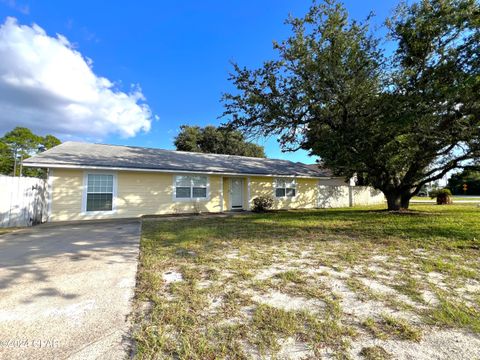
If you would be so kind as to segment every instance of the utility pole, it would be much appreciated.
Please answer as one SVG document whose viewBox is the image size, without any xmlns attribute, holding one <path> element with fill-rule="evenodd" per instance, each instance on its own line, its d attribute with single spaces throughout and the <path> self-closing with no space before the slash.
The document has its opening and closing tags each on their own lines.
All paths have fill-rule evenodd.
<svg viewBox="0 0 480 360">
<path fill-rule="evenodd" d="M 17 160 L 17 147 L 15 147 L 14 154 L 14 168 L 13 175 L 15 178 L 16 174 Z"/>
<path fill-rule="evenodd" d="M 19 177 L 22 177 L 23 167 L 23 156 L 22 153 L 20 157 L 19 172 Z"/>
</svg>

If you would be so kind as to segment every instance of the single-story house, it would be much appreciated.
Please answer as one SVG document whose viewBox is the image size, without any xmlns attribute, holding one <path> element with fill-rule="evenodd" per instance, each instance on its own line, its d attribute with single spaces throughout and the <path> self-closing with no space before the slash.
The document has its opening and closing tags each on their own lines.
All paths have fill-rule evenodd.
<svg viewBox="0 0 480 360">
<path fill-rule="evenodd" d="M 254 198 L 262 195 L 271 196 L 274 200 L 274 209 L 316 208 L 335 205 L 340 192 L 350 200 L 342 206 L 352 205 L 352 194 L 344 191 L 350 187 L 343 178 L 335 177 L 328 171 L 292 161 L 238 156 L 187 152 L 128 146 L 119 146 L 74 142 L 67 142 L 25 160 L 23 166 L 48 168 L 49 206 L 48 221 L 137 217 L 144 215 L 209 212 L 220 212 L 251 209 Z"/>
</svg>

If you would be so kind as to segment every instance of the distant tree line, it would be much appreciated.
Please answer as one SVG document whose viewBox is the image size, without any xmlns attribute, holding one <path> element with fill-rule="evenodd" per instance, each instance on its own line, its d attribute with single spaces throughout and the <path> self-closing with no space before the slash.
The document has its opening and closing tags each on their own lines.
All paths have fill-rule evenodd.
<svg viewBox="0 0 480 360">
<path fill-rule="evenodd" d="M 251 157 L 266 158 L 263 146 L 248 142 L 240 131 L 236 130 L 232 130 L 227 127 L 219 127 L 211 126 L 201 127 L 197 126 L 181 125 L 179 134 L 175 137 L 174 143 L 176 150 L 183 151 L 218 154 L 238 155 Z"/>
<path fill-rule="evenodd" d="M 59 139 L 52 135 L 41 136 L 33 133 L 30 129 L 23 127 L 16 127 L 0 138 L 0 174 L 6 175 L 17 176 L 45 177 L 45 169 L 23 168 L 22 161 L 31 156 L 49 149 L 61 143 Z"/>
<path fill-rule="evenodd" d="M 480 171 L 466 170 L 465 171 L 455 174 L 451 176 L 448 182 L 448 187 L 454 195 L 480 195 Z M 466 185 L 466 190 L 464 190 L 464 185 Z"/>
</svg>

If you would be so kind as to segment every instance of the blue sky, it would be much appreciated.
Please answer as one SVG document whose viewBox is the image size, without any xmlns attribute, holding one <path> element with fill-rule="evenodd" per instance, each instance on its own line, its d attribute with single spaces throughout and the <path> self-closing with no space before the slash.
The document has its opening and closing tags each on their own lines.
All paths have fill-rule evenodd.
<svg viewBox="0 0 480 360">
<path fill-rule="evenodd" d="M 97 140 L 107 143 L 145 146 L 150 147 L 173 148 L 172 140 L 181 124 L 197 125 L 218 124 L 222 121 L 217 119 L 223 110 L 220 100 L 222 92 L 234 91 L 227 79 L 231 60 L 250 67 L 257 67 L 265 60 L 273 57 L 272 40 L 282 40 L 288 36 L 289 28 L 282 23 L 289 13 L 299 17 L 306 12 L 311 2 L 302 0 L 222 1 L 96 1 L 26 1 L 0 0 L 0 23 L 4 23 L 8 17 L 16 18 L 19 26 L 37 24 L 52 38 L 61 33 L 70 43 L 70 47 L 93 62 L 91 66 L 94 73 L 111 81 L 115 88 L 127 92 L 131 91 L 131 83 L 139 86 L 152 114 L 151 128 L 148 132 L 137 130 L 134 136 L 126 137 L 124 133 L 104 131 L 104 135 L 75 132 L 76 125 L 69 124 L 74 139 Z M 362 19 L 372 10 L 376 13 L 376 21 L 379 25 L 395 6 L 396 1 L 351 0 L 344 3 L 353 18 Z M 281 154 L 275 139 L 258 141 L 265 146 L 268 157 L 289 159 L 295 161 L 314 162 L 303 152 Z M 37 132 L 55 132 L 55 127 L 43 127 L 40 120 L 31 121 L 34 127 L 38 124 Z M 64 141 L 69 137 L 63 128 L 58 134 Z M 88 123 L 78 124 L 78 129 L 89 128 Z"/>
</svg>

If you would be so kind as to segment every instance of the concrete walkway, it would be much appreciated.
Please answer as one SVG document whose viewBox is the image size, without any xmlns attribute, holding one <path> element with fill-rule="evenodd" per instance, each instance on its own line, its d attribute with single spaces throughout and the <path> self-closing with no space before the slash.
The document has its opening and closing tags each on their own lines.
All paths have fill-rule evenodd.
<svg viewBox="0 0 480 360">
<path fill-rule="evenodd" d="M 129 325 L 126 320 L 130 312 L 130 302 L 134 292 L 140 236 L 140 221 L 123 221 L 50 225 L 44 225 L 0 236 L 0 359 L 124 359 L 129 345 L 128 340 Z"/>
</svg>

